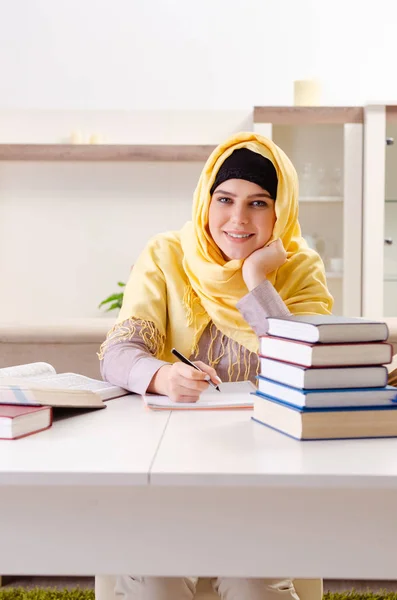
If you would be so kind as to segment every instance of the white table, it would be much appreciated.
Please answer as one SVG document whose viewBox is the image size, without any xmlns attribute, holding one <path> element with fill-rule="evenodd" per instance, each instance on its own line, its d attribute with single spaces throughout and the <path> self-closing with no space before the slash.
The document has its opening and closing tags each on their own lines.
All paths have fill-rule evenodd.
<svg viewBox="0 0 397 600">
<path fill-rule="evenodd" d="M 397 579 L 397 439 L 298 442 L 250 420 L 250 413 L 243 411 L 172 412 L 151 472 L 151 485 L 158 490 L 157 502 L 165 508 L 156 511 L 154 529 L 156 536 L 152 554 L 152 564 L 163 573 L 176 571 L 180 574 L 198 571 L 210 575 L 219 573 L 252 576 L 286 575 L 300 577 Z M 162 554 L 161 541 L 164 537 L 172 540 L 172 552 Z"/>
<path fill-rule="evenodd" d="M 140 396 L 130 395 L 108 402 L 105 409 L 97 410 L 56 421 L 50 429 L 18 440 L 0 441 L 0 486 L 21 485 L 28 486 L 32 489 L 41 485 L 53 487 L 69 486 L 144 486 L 148 484 L 148 473 L 169 417 L 169 413 L 154 413 L 143 408 Z M 5 489 L 0 487 L 0 501 Z"/>
<path fill-rule="evenodd" d="M 1 442 L 0 447 L 0 562 L 2 573 L 72 575 L 130 573 L 145 575 L 199 575 L 272 576 L 348 578 L 397 578 L 397 440 L 373 440 L 299 443 L 252 422 L 249 411 L 150 412 L 143 407 L 139 398 L 129 396 L 108 403 L 108 409 L 55 423 L 52 429 L 16 442 Z"/>
</svg>

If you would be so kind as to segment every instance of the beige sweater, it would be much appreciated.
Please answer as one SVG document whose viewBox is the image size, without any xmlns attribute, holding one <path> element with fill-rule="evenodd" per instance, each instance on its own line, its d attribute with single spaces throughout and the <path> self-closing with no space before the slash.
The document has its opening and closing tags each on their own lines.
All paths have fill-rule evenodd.
<svg viewBox="0 0 397 600">
<path fill-rule="evenodd" d="M 153 377 L 159 368 L 167 363 L 156 358 L 151 352 L 139 335 L 139 321 L 129 320 L 116 327 L 108 337 L 104 347 L 104 355 L 101 361 L 101 374 L 105 380 L 139 394 L 145 393 Z M 199 341 L 197 354 L 188 358 L 192 360 L 200 360 L 214 367 L 222 381 L 236 381 L 249 379 L 254 382 L 259 369 L 259 360 L 257 355 L 250 352 L 236 342 L 232 342 L 217 329 L 215 325 L 211 322 L 204 331 Z M 266 333 L 267 324 L 266 316 L 285 316 L 290 314 L 286 306 L 270 282 L 266 280 L 238 301 L 237 308 L 258 336 Z M 130 327 L 132 334 L 129 340 L 125 341 L 125 327 Z M 122 333 L 123 339 L 118 339 L 118 327 Z"/>
</svg>

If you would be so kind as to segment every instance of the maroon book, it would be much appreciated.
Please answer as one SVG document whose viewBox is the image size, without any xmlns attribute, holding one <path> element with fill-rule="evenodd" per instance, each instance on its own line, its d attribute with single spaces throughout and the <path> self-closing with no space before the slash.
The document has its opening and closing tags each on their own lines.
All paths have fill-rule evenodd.
<svg viewBox="0 0 397 600">
<path fill-rule="evenodd" d="M 52 424 L 52 408 L 48 406 L 41 406 L 37 407 L 17 405 L 0 405 L 0 439 L 17 439 L 49 428 Z"/>
</svg>

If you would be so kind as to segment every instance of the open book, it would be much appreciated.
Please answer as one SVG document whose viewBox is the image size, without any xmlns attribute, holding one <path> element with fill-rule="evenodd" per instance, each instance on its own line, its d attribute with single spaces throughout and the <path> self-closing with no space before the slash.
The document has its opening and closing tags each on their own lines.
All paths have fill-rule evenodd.
<svg viewBox="0 0 397 600">
<path fill-rule="evenodd" d="M 97 408 L 105 408 L 103 401 L 130 393 L 126 390 L 103 381 L 93 379 L 82 375 L 71 373 L 64 373 L 58 374 L 52 365 L 43 362 L 39 362 L 0 369 L 0 404 L 46 405 L 56 407 Z"/>
<path fill-rule="evenodd" d="M 189 410 L 212 409 L 224 409 L 253 408 L 254 400 L 253 392 L 257 389 L 250 381 L 242 381 L 240 382 L 228 382 L 219 384 L 220 392 L 209 386 L 207 390 L 202 393 L 198 401 L 193 403 L 175 402 L 170 400 L 168 396 L 145 394 L 143 398 L 146 405 L 153 410 Z"/>
</svg>

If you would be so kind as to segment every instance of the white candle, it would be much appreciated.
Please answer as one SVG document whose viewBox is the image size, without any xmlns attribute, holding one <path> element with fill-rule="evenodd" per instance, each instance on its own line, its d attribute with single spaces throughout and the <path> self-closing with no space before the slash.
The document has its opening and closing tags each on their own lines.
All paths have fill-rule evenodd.
<svg viewBox="0 0 397 600">
<path fill-rule="evenodd" d="M 79 131 L 73 131 L 70 136 L 70 140 L 71 144 L 82 144 L 83 142 L 83 137 L 81 132 Z"/>
<path fill-rule="evenodd" d="M 294 106 L 319 106 L 321 103 L 321 83 L 315 79 L 309 80 L 298 80 L 294 81 Z"/>
<path fill-rule="evenodd" d="M 89 143 L 92 144 L 101 144 L 103 143 L 103 139 L 101 135 L 99 134 L 93 134 L 90 136 Z"/>
</svg>

